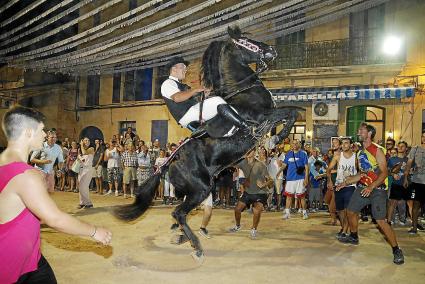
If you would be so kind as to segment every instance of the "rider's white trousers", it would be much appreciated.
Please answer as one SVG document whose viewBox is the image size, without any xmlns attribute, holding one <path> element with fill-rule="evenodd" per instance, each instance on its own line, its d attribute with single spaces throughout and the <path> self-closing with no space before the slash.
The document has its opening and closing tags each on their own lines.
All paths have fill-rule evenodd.
<svg viewBox="0 0 425 284">
<path fill-rule="evenodd" d="M 226 103 L 223 98 L 217 96 L 215 97 L 207 98 L 204 100 L 202 114 L 202 118 L 205 122 L 206 121 L 211 119 L 217 115 L 217 109 L 218 105 L 225 104 L 227 104 Z M 193 121 L 198 121 L 199 119 L 200 107 L 200 103 L 196 103 L 198 104 L 193 105 L 180 120 L 179 124 L 186 128 L 188 124 Z"/>
</svg>

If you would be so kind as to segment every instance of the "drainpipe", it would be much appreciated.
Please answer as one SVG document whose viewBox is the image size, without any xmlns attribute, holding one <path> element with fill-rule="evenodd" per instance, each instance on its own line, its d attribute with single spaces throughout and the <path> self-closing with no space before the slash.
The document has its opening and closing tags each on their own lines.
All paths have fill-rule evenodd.
<svg viewBox="0 0 425 284">
<path fill-rule="evenodd" d="M 79 102 L 80 94 L 79 90 L 80 76 L 76 76 L 76 80 L 75 78 L 76 84 L 75 102 L 75 108 L 74 106 L 75 112 L 75 118 L 78 123 L 79 119 Z"/>
</svg>

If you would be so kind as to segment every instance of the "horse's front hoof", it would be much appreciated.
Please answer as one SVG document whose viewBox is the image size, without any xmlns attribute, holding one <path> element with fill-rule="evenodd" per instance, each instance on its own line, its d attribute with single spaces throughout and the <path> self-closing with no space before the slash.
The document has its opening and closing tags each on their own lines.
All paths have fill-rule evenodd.
<svg viewBox="0 0 425 284">
<path fill-rule="evenodd" d="M 192 257 L 195 261 L 196 262 L 201 265 L 202 264 L 204 263 L 205 259 L 205 257 L 203 251 L 199 250 L 192 252 L 191 255 Z"/>
<path fill-rule="evenodd" d="M 172 244 L 176 245 L 180 245 L 189 241 L 189 239 L 185 236 L 187 235 L 177 235 L 173 236 L 170 242 Z"/>
<path fill-rule="evenodd" d="M 179 228 L 179 225 L 175 223 L 171 225 L 170 229 L 172 232 L 176 232 Z"/>
</svg>

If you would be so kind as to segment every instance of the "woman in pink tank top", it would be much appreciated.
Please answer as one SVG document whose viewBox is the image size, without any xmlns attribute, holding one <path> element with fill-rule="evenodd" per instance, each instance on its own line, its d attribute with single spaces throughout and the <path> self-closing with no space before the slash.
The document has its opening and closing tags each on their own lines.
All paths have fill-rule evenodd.
<svg viewBox="0 0 425 284">
<path fill-rule="evenodd" d="M 8 145 L 6 149 L 0 156 L 0 283 L 4 284 L 15 283 L 56 283 L 56 279 L 52 269 L 46 260 L 41 254 L 40 247 L 40 220 L 56 230 L 73 235 L 88 236 L 105 245 L 110 243 L 112 236 L 111 232 L 106 229 L 85 223 L 61 211 L 50 197 L 41 173 L 25 163 L 30 151 L 41 148 L 43 140 L 46 135 L 43 129 L 44 115 L 33 109 L 18 106 L 9 110 L 4 116 L 2 121 L 3 129 L 8 140 Z"/>
</svg>

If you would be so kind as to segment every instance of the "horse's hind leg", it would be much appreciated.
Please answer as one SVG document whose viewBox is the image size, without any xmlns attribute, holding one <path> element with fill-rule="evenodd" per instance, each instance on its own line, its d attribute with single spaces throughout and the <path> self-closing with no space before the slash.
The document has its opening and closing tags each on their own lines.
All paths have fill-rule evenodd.
<svg viewBox="0 0 425 284">
<path fill-rule="evenodd" d="M 191 196 L 187 196 L 184 202 L 176 208 L 172 215 L 177 221 L 184 235 L 190 242 L 195 251 L 192 255 L 195 260 L 199 262 L 203 262 L 203 250 L 200 242 L 197 236 L 193 232 L 187 223 L 187 214 L 197 206 L 199 205 L 200 201 L 195 198 Z"/>
</svg>

